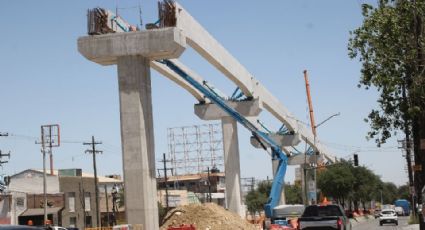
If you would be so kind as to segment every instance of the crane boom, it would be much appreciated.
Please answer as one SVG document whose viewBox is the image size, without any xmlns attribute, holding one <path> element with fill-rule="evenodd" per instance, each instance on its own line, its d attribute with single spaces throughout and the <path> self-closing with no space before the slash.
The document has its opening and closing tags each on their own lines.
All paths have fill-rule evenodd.
<svg viewBox="0 0 425 230">
<path fill-rule="evenodd" d="M 268 200 L 264 207 L 266 216 L 271 218 L 272 214 L 273 208 L 277 206 L 279 202 L 281 193 L 284 183 L 284 178 L 286 173 L 287 165 L 287 160 L 288 158 L 279 145 L 271 138 L 265 133 L 261 131 L 253 124 L 242 115 L 234 109 L 226 104 L 225 100 L 213 92 L 206 86 L 201 84 L 195 80 L 184 71 L 172 62 L 172 61 L 164 59 L 165 60 L 160 61 L 182 78 L 212 101 L 214 103 L 222 109 L 239 123 L 246 128 L 251 132 L 253 136 L 262 141 L 267 143 L 271 147 L 273 159 L 277 159 L 279 161 L 278 168 L 275 173 L 270 194 L 269 195 Z"/>
</svg>

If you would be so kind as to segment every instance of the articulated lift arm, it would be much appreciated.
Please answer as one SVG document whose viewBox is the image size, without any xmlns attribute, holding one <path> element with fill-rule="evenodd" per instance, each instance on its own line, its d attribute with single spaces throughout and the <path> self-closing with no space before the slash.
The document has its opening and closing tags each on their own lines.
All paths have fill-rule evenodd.
<svg viewBox="0 0 425 230">
<path fill-rule="evenodd" d="M 280 146 L 265 133 L 261 131 L 247 119 L 232 108 L 226 104 L 225 100 L 213 92 L 206 86 L 201 84 L 195 80 L 171 61 L 169 60 L 163 60 L 159 62 L 162 62 L 169 68 L 181 77 L 191 85 L 202 93 L 214 103 L 222 109 L 233 118 L 251 132 L 253 136 L 262 141 L 265 142 L 271 146 L 272 154 L 273 159 L 278 159 L 279 163 L 278 168 L 274 176 L 271 191 L 267 202 L 265 205 L 265 213 L 267 217 L 271 217 L 272 215 L 273 208 L 276 207 L 279 202 L 281 193 L 284 183 L 284 178 L 286 173 L 287 163 L 287 158 L 286 154 L 282 151 Z"/>
</svg>

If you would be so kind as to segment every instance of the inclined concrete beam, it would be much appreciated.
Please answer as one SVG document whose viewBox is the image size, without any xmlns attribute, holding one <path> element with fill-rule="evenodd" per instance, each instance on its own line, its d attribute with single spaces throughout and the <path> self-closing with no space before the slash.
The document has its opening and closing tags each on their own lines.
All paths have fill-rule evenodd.
<svg viewBox="0 0 425 230">
<path fill-rule="evenodd" d="M 336 157 L 323 145 L 320 142 L 317 136 L 314 138 L 312 131 L 303 124 L 297 121 L 294 115 L 293 115 L 280 103 L 278 99 L 271 94 L 264 86 L 258 84 L 256 89 L 258 93 L 262 103 L 263 107 L 273 115 L 284 124 L 290 130 L 300 134 L 302 139 L 305 141 L 317 151 L 320 153 L 325 155 L 326 159 L 332 162 L 336 162 Z"/>
<path fill-rule="evenodd" d="M 183 79 L 180 76 L 170 69 L 164 64 L 154 61 L 153 60 L 150 64 L 153 69 L 154 69 L 164 76 L 168 78 L 187 91 L 200 102 L 205 103 L 209 103 L 209 99 L 204 97 L 204 95 L 199 91 L 191 85 L 190 85 Z M 182 63 L 176 59 L 172 59 L 169 61 L 171 61 L 177 66 L 188 74 L 195 80 L 199 83 L 203 85 L 203 79 L 196 73 L 190 69 Z"/>
<path fill-rule="evenodd" d="M 107 34 L 101 35 L 80 37 L 78 40 L 78 49 L 81 54 L 89 60 L 102 65 L 109 65 L 116 64 L 118 57 L 139 55 L 151 59 L 166 59 L 177 58 L 184 52 L 186 45 L 186 39 L 178 28 L 163 28 L 161 29 L 123 33 Z"/>
<path fill-rule="evenodd" d="M 175 3 L 176 7 L 175 6 L 176 23 L 176 27 L 182 30 L 186 37 L 187 43 L 209 62 L 239 86 L 243 93 L 247 96 L 253 96 L 253 85 L 252 81 L 253 77 L 240 62 L 236 59 L 212 36 L 181 6 L 177 3 Z"/>
<path fill-rule="evenodd" d="M 285 107 L 263 86 L 248 71 L 245 67 L 241 64 L 213 37 L 181 6 L 177 2 L 175 7 L 176 27 L 182 30 L 186 38 L 186 42 L 202 56 L 232 81 L 243 91 L 245 95 L 260 99 L 264 105 L 264 108 L 286 125 L 289 130 L 294 131 L 301 134 L 302 138 L 317 151 L 325 155 L 327 160 L 334 162 L 336 159 L 326 147 L 320 143 L 319 139 L 314 140 L 311 130 L 306 127 L 302 124 L 298 123 Z"/>
<path fill-rule="evenodd" d="M 121 134 L 122 143 L 125 196 L 126 218 L 128 224 L 142 224 L 144 229 L 158 230 L 158 210 L 156 198 L 157 191 L 156 186 L 154 139 L 151 86 L 149 59 L 139 56 L 124 56 L 118 58 L 118 72 L 120 104 Z"/>
</svg>

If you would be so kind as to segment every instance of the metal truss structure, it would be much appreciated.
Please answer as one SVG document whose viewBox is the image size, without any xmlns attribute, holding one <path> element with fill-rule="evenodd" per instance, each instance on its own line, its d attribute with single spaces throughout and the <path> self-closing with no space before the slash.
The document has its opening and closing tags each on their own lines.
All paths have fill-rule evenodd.
<svg viewBox="0 0 425 230">
<path fill-rule="evenodd" d="M 204 124 L 200 125 L 187 126 L 170 128 L 167 129 L 168 159 L 171 163 L 173 175 L 196 174 L 207 171 L 208 169 L 216 168 L 223 172 L 224 157 L 223 156 L 223 141 L 221 128 L 221 124 Z"/>
</svg>

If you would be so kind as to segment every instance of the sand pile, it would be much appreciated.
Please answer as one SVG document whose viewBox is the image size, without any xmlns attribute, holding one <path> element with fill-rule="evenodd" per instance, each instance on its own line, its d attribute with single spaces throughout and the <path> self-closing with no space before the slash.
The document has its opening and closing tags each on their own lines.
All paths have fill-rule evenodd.
<svg viewBox="0 0 425 230">
<path fill-rule="evenodd" d="M 249 223 L 238 215 L 226 210 L 223 208 L 213 203 L 208 203 L 204 204 L 192 204 L 185 206 L 181 206 L 171 210 L 167 214 L 164 220 L 166 222 L 161 226 L 161 230 L 166 230 L 170 225 L 176 227 L 180 226 L 182 224 L 194 224 L 197 230 L 256 230 L 255 226 Z"/>
</svg>

